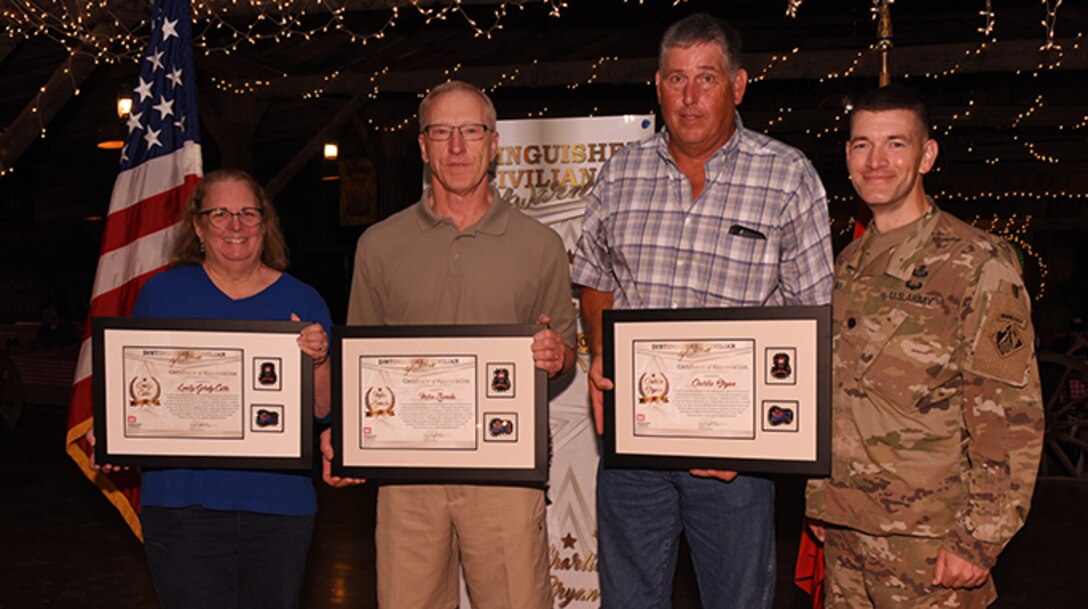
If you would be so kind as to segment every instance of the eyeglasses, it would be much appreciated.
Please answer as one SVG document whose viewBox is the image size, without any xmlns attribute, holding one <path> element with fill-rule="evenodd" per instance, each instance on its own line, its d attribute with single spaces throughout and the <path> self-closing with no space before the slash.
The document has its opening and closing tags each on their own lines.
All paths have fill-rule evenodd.
<svg viewBox="0 0 1088 609">
<path fill-rule="evenodd" d="M 248 207 L 235 212 L 233 212 L 225 208 L 216 208 L 200 211 L 197 215 L 202 215 L 207 217 L 210 224 L 216 228 L 223 228 L 227 226 L 231 223 L 233 217 L 238 217 L 242 225 L 249 227 L 254 227 L 260 225 L 263 220 L 263 209 Z"/>
<path fill-rule="evenodd" d="M 459 132 L 466 141 L 477 141 L 483 139 L 490 129 L 486 124 L 469 123 L 457 126 L 441 124 L 435 124 L 424 127 L 422 131 L 430 141 L 446 141 L 450 139 L 455 131 Z"/>
</svg>

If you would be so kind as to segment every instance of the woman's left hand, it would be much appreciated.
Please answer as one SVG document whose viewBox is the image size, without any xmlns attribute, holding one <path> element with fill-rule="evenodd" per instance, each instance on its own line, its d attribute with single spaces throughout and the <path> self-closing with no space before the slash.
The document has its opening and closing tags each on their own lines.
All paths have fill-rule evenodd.
<svg viewBox="0 0 1088 609">
<path fill-rule="evenodd" d="M 322 325 L 318 323 L 314 323 L 303 328 L 297 340 L 300 350 L 314 360 L 315 365 L 319 366 L 325 363 L 328 358 L 328 337 Z M 302 321 L 296 314 L 291 313 L 291 321 Z"/>
</svg>

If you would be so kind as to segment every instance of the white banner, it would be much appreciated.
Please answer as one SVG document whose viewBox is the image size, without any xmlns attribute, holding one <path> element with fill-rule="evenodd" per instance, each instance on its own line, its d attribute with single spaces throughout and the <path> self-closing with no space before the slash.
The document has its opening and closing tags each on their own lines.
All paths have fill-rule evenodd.
<svg viewBox="0 0 1088 609">
<path fill-rule="evenodd" d="M 498 122 L 499 146 L 494 183 L 503 201 L 520 209 L 560 234 L 568 251 L 573 251 L 581 231 L 581 221 L 584 211 L 583 197 L 592 188 L 601 165 L 627 143 L 647 138 L 654 133 L 654 116 L 649 114 L 599 117 L 509 120 Z"/>
<path fill-rule="evenodd" d="M 494 182 L 503 201 L 516 207 L 558 232 L 568 252 L 573 252 L 581 231 L 585 195 L 594 183 L 601 165 L 627 143 L 648 137 L 655 131 L 653 114 L 604 117 L 514 120 L 498 122 L 499 148 Z M 588 402 L 586 370 L 589 364 L 588 347 L 579 323 L 577 364 L 569 384 L 550 401 L 550 422 L 552 445 L 548 495 L 551 502 L 548 508 L 549 563 L 555 608 L 587 609 L 600 607 L 596 534 L 595 483 L 599 449 Z M 462 586 L 462 608 L 471 606 Z"/>
</svg>

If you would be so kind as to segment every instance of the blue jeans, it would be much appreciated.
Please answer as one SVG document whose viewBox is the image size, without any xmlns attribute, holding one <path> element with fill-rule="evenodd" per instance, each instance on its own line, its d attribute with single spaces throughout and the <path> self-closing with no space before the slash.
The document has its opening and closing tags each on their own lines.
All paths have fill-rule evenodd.
<svg viewBox="0 0 1088 609">
<path fill-rule="evenodd" d="M 599 467 L 597 482 L 598 539 L 602 609 L 669 609 L 680 533 L 686 532 L 704 609 L 771 609 L 776 571 L 774 547 L 774 486 L 770 480 L 740 475 L 730 483 L 694 477 L 685 471 L 660 470 L 606 469 Z"/>
<path fill-rule="evenodd" d="M 175 508 L 143 506 L 140 515 L 145 541 L 145 549 L 157 594 L 163 609 L 297 609 L 300 605 L 300 597 L 315 516 L 289 516 L 236 511 L 208 510 L 198 506 Z"/>
</svg>

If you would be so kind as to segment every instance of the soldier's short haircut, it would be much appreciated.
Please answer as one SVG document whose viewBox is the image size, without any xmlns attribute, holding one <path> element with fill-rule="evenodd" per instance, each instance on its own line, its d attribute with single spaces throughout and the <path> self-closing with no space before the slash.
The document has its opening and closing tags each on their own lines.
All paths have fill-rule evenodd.
<svg viewBox="0 0 1088 609">
<path fill-rule="evenodd" d="M 868 91 L 859 98 L 851 111 L 851 126 L 853 117 L 858 111 L 865 111 L 876 112 L 892 110 L 906 110 L 916 115 L 922 125 L 924 136 L 929 139 L 930 133 L 930 119 L 927 105 L 921 94 L 910 88 L 895 84 L 891 84 L 886 86 Z"/>
<path fill-rule="evenodd" d="M 462 91 L 474 94 L 480 98 L 484 105 L 487 126 L 494 131 L 498 114 L 492 101 L 481 89 L 472 84 L 457 80 L 450 80 L 431 89 L 420 103 L 418 113 L 419 125 L 421 130 L 427 126 L 429 107 L 438 96 L 453 91 Z"/>
<path fill-rule="evenodd" d="M 725 20 L 716 18 L 704 13 L 696 13 L 678 21 L 668 28 L 661 41 L 659 51 L 659 69 L 663 68 L 666 50 L 677 47 L 688 47 L 699 44 L 714 44 L 720 47 L 725 55 L 726 65 L 731 74 L 735 74 L 742 66 L 741 58 L 742 42 L 739 32 Z"/>
</svg>

